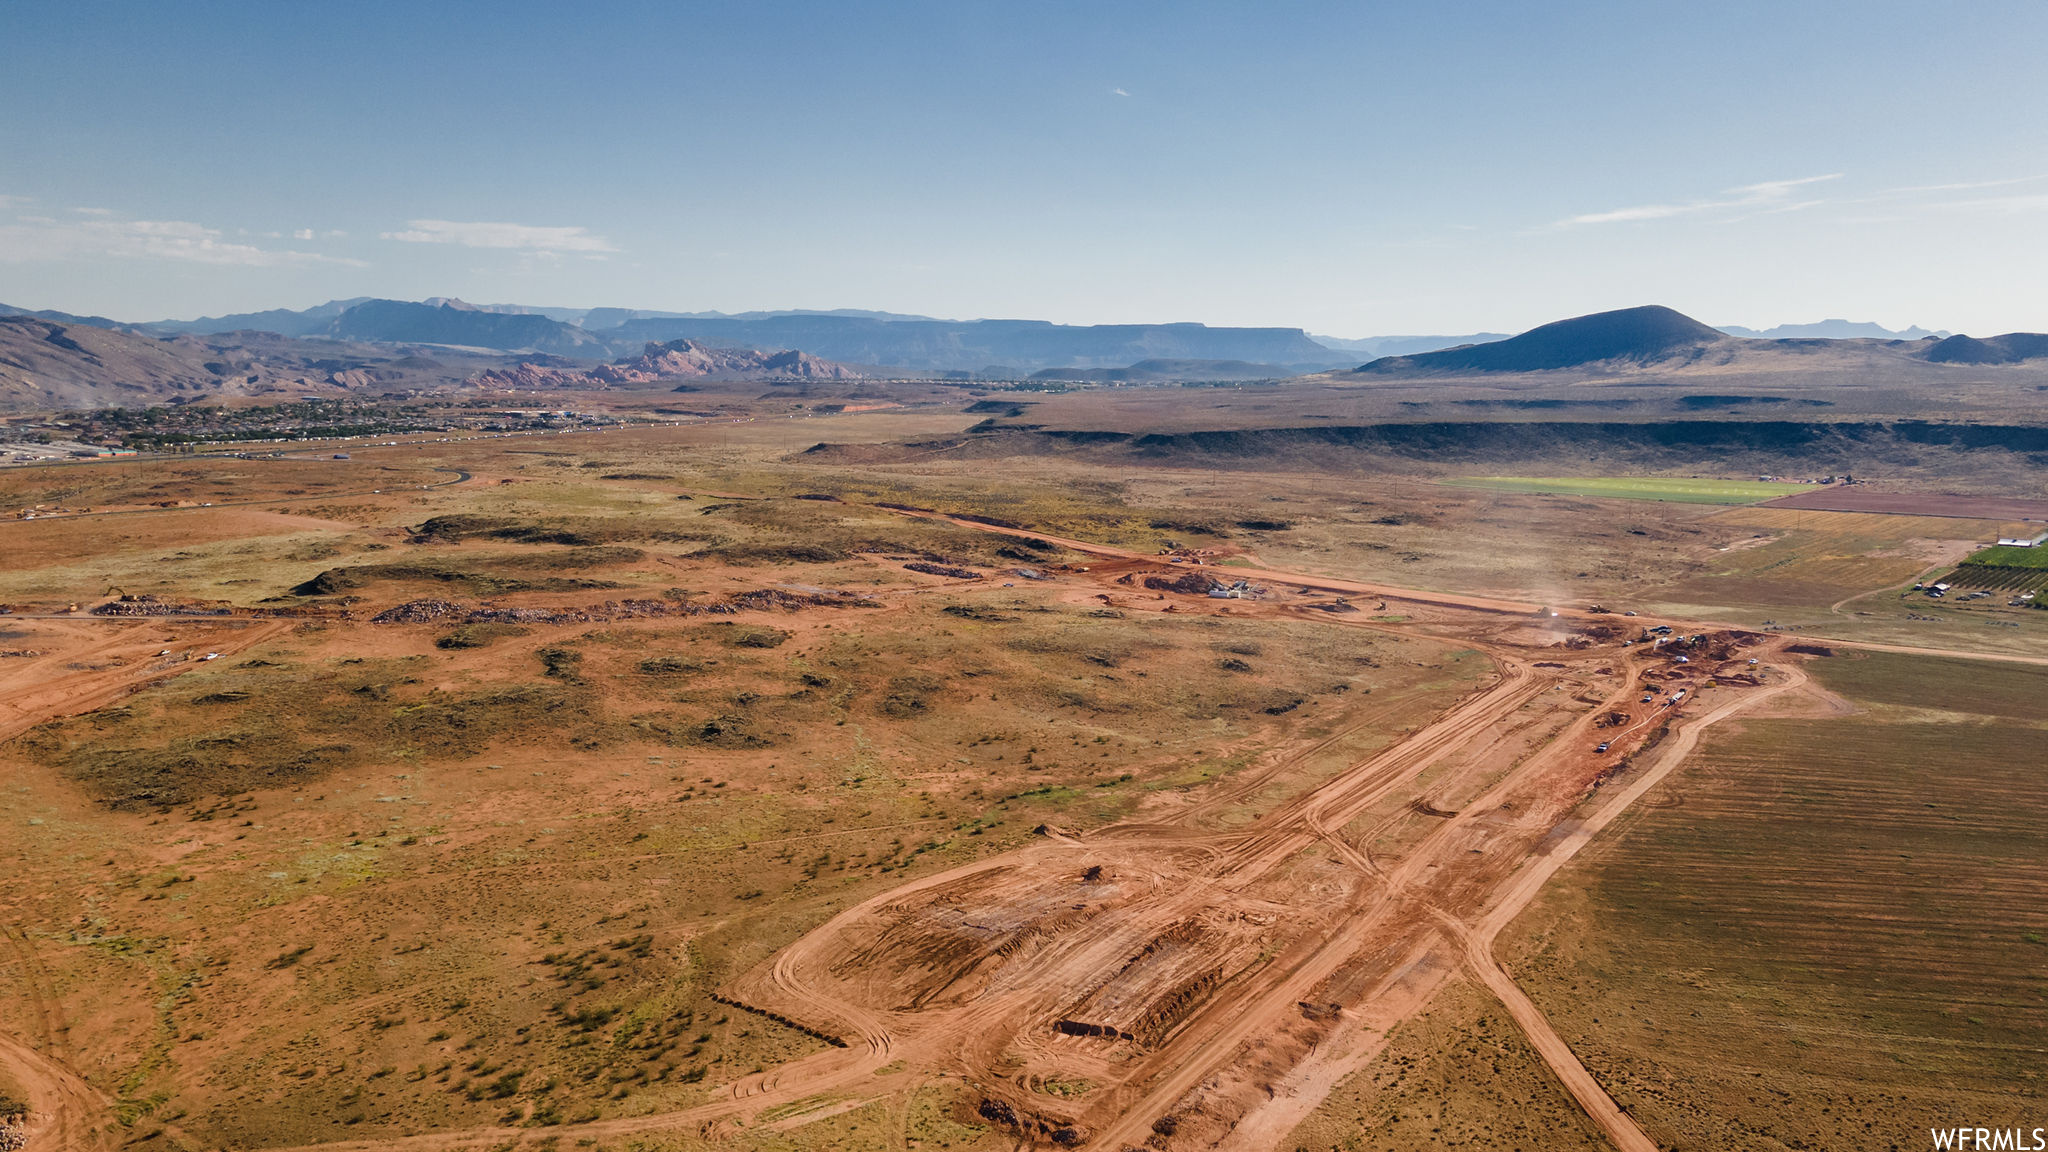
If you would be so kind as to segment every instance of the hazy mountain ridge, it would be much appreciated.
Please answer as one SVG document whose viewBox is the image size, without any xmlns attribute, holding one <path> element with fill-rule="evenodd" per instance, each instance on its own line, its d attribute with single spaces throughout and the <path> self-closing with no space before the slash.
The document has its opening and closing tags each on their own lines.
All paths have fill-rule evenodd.
<svg viewBox="0 0 2048 1152">
<path fill-rule="evenodd" d="M 2018 332 L 1981 340 L 1956 335 L 1940 341 L 1892 339 L 1802 337 L 1771 339 L 1731 336 L 1666 307 L 1652 305 L 1581 316 L 1549 323 L 1505 340 L 1406 356 L 1383 357 L 1358 367 L 1358 372 L 1376 375 L 1439 375 L 1542 372 L 1576 369 L 1622 372 L 1644 370 L 1759 368 L 1772 363 L 1809 363 L 1857 356 L 1947 364 L 2011 364 L 2048 355 L 2048 337 Z"/>
<path fill-rule="evenodd" d="M 392 343 L 426 343 L 555 354 L 595 360 L 634 355 L 644 343 L 678 340 L 767 351 L 793 349 L 836 362 L 909 368 L 965 376 L 1025 376 L 1057 369 L 1080 373 L 1126 368 L 1127 375 L 1103 380 L 1141 379 L 1154 369 L 1136 367 L 1144 361 L 1242 362 L 1304 373 L 1343 366 L 1351 354 L 1367 354 L 1376 361 L 1423 356 L 1460 347 L 1490 347 L 1517 338 L 1498 333 L 1340 338 L 1289 328 L 1212 327 L 1188 323 L 1083 326 L 1005 319 L 948 320 L 919 315 L 860 309 L 675 312 L 614 307 L 572 308 L 507 303 L 472 304 L 448 296 L 414 302 L 361 297 L 333 300 L 311 307 L 137 323 L 0 305 L 0 315 L 27 314 L 61 322 L 160 334 L 261 330 L 290 336 Z M 1718 335 L 1752 340 L 1914 340 L 1949 336 L 1914 326 L 1898 332 L 1873 323 L 1832 319 L 1765 329 L 1697 326 L 1687 337 L 1703 347 Z M 2000 364 L 2007 353 L 1975 350 L 1971 362 Z M 1964 362 L 1952 348 L 1935 362 Z M 1510 350 L 1510 360 L 1529 351 L 1527 342 Z"/>
<path fill-rule="evenodd" d="M 364 386 L 374 379 L 399 387 L 455 383 L 492 369 L 539 387 L 542 375 L 564 387 L 596 387 L 709 375 L 735 379 L 831 380 L 897 375 L 1058 380 L 1114 384 L 1277 379 L 1339 368 L 1332 353 L 1299 328 L 1213 328 L 1199 324 L 1077 326 L 1018 320 L 947 321 L 849 310 L 688 316 L 609 311 L 620 323 L 599 331 L 551 317 L 577 311 L 434 301 L 337 300 L 309 309 L 247 313 L 180 323 L 185 327 L 240 326 L 238 331 L 208 335 L 0 305 L 15 324 L 0 345 L 0 389 L 10 407 L 156 403 L 166 397 Z M 1374 359 L 1349 370 L 1370 376 L 1424 377 L 1573 371 L 1612 374 L 1707 375 L 1796 371 L 1844 378 L 1866 371 L 1903 379 L 1955 367 L 1995 367 L 2048 358 L 2048 335 L 2024 333 L 1916 339 L 1734 337 L 1662 306 L 1646 306 L 1560 320 L 1511 337 Z M 424 344 L 457 364 L 432 370 L 368 369 Z M 1388 342 L 1455 340 L 1460 337 L 1389 337 Z"/>
<path fill-rule="evenodd" d="M 773 381 L 778 380 L 855 380 L 869 378 L 857 369 L 796 351 L 763 352 L 754 350 L 713 348 L 687 339 L 662 344 L 648 343 L 639 356 L 585 370 L 522 362 L 510 368 L 484 371 L 471 379 L 479 386 L 536 389 L 581 389 L 693 379 Z"/>
<path fill-rule="evenodd" d="M 325 334 L 341 338 L 381 342 L 442 344 L 505 350 L 530 350 L 597 359 L 612 354 L 611 345 L 578 327 L 537 314 L 487 312 L 446 303 L 438 305 L 374 299 L 354 306 L 337 316 Z"/>
<path fill-rule="evenodd" d="M 477 305 L 438 296 L 422 302 L 375 299 L 336 300 L 303 311 L 277 310 L 200 319 L 117 326 L 162 333 L 260 329 L 301 337 L 451 345 L 509 351 L 534 351 L 596 360 L 637 353 L 643 344 L 686 339 L 706 344 L 769 351 L 796 350 L 838 362 L 955 373 L 1018 376 L 1049 368 L 1118 368 L 1146 359 L 1237 360 L 1313 370 L 1342 366 L 1350 358 L 1310 339 L 1302 329 L 1217 327 L 1188 323 L 1077 326 L 1030 320 L 987 319 L 960 321 L 860 310 L 682 314 L 607 308 L 580 310 L 507 305 Z"/>
<path fill-rule="evenodd" d="M 1918 339 L 1949 336 L 1948 331 L 1933 331 L 1914 325 L 1902 330 L 1891 330 L 1872 322 L 1856 322 L 1840 319 L 1828 319 L 1816 323 L 1784 324 L 1765 330 L 1752 329 L 1738 325 L 1718 325 L 1717 329 L 1726 334 L 1745 338 L 1766 339 L 1820 338 L 1825 339 Z"/>
<path fill-rule="evenodd" d="M 369 301 L 368 297 L 332 300 L 304 310 L 277 309 L 194 319 L 189 321 L 164 320 L 125 326 L 158 333 L 187 333 L 200 335 L 249 330 L 274 332 L 286 336 L 304 337 L 324 334 L 338 317 L 351 308 Z"/>
<path fill-rule="evenodd" d="M 1310 338 L 1334 350 L 1363 353 L 1376 357 L 1411 355 L 1471 344 L 1486 343 L 1506 339 L 1512 334 L 1485 332 L 1456 336 L 1416 335 L 1397 335 L 1351 339 L 1310 333 Z"/>
<path fill-rule="evenodd" d="M 423 357 L 412 347 L 363 345 L 330 340 L 310 341 L 262 332 L 159 336 L 140 331 L 18 315 L 0 318 L 0 411 L 15 412 L 107 407 L 137 407 L 247 396 L 270 396 L 278 399 L 415 390 L 458 385 L 480 370 L 506 364 L 504 357 L 450 350 Z"/>
<path fill-rule="evenodd" d="M 132 327 L 102 316 L 83 316 L 52 310 L 28 310 L 0 303 L 0 318 L 21 317 L 46 320 L 66 324 L 77 324 L 110 329 L 121 329 Z"/>
<path fill-rule="evenodd" d="M 1336 365 L 1341 356 L 1316 343 L 1299 328 L 1214 328 L 1194 323 L 1069 326 L 1044 321 L 987 319 L 968 322 L 871 319 L 851 316 L 783 315 L 754 320 L 724 319 L 631 320 L 613 331 L 619 336 L 658 341 L 682 338 L 717 344 L 762 348 L 794 348 L 840 362 L 898 366 L 929 371 L 996 376 L 1023 375 L 1046 369 L 1118 368 L 1149 359 L 1230 360 L 1297 365 Z"/>
</svg>

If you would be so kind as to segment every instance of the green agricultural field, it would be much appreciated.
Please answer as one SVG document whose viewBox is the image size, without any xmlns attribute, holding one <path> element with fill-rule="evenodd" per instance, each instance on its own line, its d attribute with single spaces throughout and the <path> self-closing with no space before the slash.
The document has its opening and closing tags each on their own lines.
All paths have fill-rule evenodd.
<svg viewBox="0 0 2048 1152">
<path fill-rule="evenodd" d="M 1959 564 L 1945 579 L 1958 586 L 2011 593 L 2048 590 L 2048 547 L 1993 546 L 1974 553 Z"/>
<path fill-rule="evenodd" d="M 1981 550 L 1966 558 L 1962 563 L 1972 565 L 2013 568 L 2048 569 L 2048 547 L 1993 546 Z"/>
<path fill-rule="evenodd" d="M 1795 493 L 1808 487 L 1790 483 L 1693 478 L 1648 477 L 1464 477 L 1444 481 L 1447 485 L 1512 492 L 1706 504 L 1751 504 Z"/>
</svg>

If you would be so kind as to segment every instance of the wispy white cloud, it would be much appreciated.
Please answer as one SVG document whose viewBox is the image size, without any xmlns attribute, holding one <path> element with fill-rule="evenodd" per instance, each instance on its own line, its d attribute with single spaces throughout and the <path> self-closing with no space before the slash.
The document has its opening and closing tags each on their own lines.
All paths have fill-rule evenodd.
<svg viewBox="0 0 2048 1152">
<path fill-rule="evenodd" d="M 407 230 L 381 233 L 383 239 L 412 243 L 449 244 L 472 248 L 520 250 L 535 253 L 573 253 L 596 254 L 611 253 L 619 250 L 602 237 L 592 234 L 584 227 L 538 226 L 497 222 L 466 222 L 420 219 L 408 221 Z"/>
<path fill-rule="evenodd" d="M 2048 179 L 2048 173 L 1998 179 L 1898 187 L 1879 191 L 1875 197 L 1902 196 L 1984 190 L 2040 182 Z"/>
<path fill-rule="evenodd" d="M 1968 198 L 1933 203 L 1925 206 L 1930 210 L 2014 214 L 2032 213 L 2048 210 L 2048 192 L 2026 195 Z"/>
<path fill-rule="evenodd" d="M 58 261 L 90 256 L 167 260 L 201 264 L 258 267 L 329 264 L 363 267 L 364 261 L 303 251 L 267 248 L 225 240 L 223 232 L 194 222 L 126 219 L 109 209 L 75 208 L 67 218 L 19 213 L 0 225 L 0 262 Z M 19 197 L 0 200 L 0 208 L 23 205 L 29 202 Z"/>
<path fill-rule="evenodd" d="M 1818 200 L 1794 201 L 1793 196 L 1795 189 L 1841 178 L 1841 173 L 1763 182 L 1728 189 L 1717 196 L 1681 202 L 1640 205 L 1573 216 L 1556 222 L 1557 228 L 1647 221 L 1717 213 L 1746 212 L 1751 215 L 1772 212 L 1800 210 L 1823 202 Z"/>
<path fill-rule="evenodd" d="M 1856 224 L 1900 224 L 1944 214 L 1970 213 L 2014 215 L 2048 211 L 2048 192 L 2022 190 L 2024 186 L 2048 183 L 2048 172 L 2023 176 L 1983 180 L 1923 184 L 1881 189 L 1868 195 L 1839 202 L 1866 210 L 1843 218 L 1844 222 Z M 1992 195 L 1970 195 L 2003 189 L 2014 191 Z"/>
<path fill-rule="evenodd" d="M 1110 90 L 1110 94 L 1122 97 L 1129 97 L 1130 93 L 1126 90 L 1120 87 L 1115 87 Z"/>
</svg>

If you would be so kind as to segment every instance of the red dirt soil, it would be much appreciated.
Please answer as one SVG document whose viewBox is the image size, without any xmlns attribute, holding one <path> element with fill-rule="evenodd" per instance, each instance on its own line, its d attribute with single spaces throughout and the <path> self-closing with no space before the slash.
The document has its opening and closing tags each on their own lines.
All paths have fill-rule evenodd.
<svg viewBox="0 0 2048 1152">
<path fill-rule="evenodd" d="M 1789 687 L 1799 676 L 1762 636 L 1716 636 L 1763 659 L 1768 686 L 1693 687 L 1683 708 L 1638 701 L 1643 673 L 1655 671 L 1666 694 L 1689 675 L 1664 652 L 1620 645 L 1597 617 L 1536 618 L 1530 606 L 1286 573 L 1224 571 L 1294 588 L 1385 596 L 1407 622 L 1394 624 L 1313 611 L 1299 604 L 1236 601 L 1219 611 L 1320 620 L 1336 627 L 1430 635 L 1486 654 L 1498 669 L 1494 681 L 1378 753 L 1235 827 L 1211 821 L 1221 807 L 1251 805 L 1255 786 L 1225 781 L 1168 820 L 1119 824 L 1079 836 L 1048 828 L 1043 842 L 919 880 L 845 910 L 722 990 L 729 1000 L 788 1019 L 844 1045 L 746 1077 L 697 1109 L 578 1126 L 588 1138 L 720 1124 L 834 1091 L 868 1099 L 920 1074 L 955 1074 L 978 1092 L 980 1116 L 1029 1144 L 1100 1148 L 1267 1147 L 1378 1050 L 1387 1029 L 1422 1009 L 1447 976 L 1467 966 L 1504 997 L 1542 1055 L 1621 1149 L 1653 1147 L 1591 1079 L 1491 957 L 1490 941 L 1576 848 L 1679 761 L 1700 729 Z M 0 684 L 8 730 L 103 703 L 177 667 L 155 667 L 144 623 L 66 621 L 61 627 L 133 637 L 105 648 L 104 633 L 77 636 L 81 647 L 134 661 L 60 682 Z M 42 1054 L 11 1042 L 0 1053 L 33 1093 L 51 1147 L 87 1149 L 106 1106 Z M 432 1149 L 536 1139 L 525 1129 L 491 1128 L 323 1146 L 329 1149 Z M 1547 741 L 1521 757 L 1501 737 L 1521 709 L 1542 703 L 1567 714 Z M 1475 797 L 1451 812 L 1427 804 L 1446 784 L 1426 775 L 1464 750 Z M 1055 541 L 1111 560 L 1076 581 L 1113 595 L 1115 574 L 1157 559 L 1077 541 Z M 216 647 L 239 647 L 290 624 L 248 621 Z M 1401 826 L 1417 832 L 1389 856 L 1375 855 L 1376 833 Z M 1630 773 L 1626 757 L 1666 730 L 1666 744 Z M 786 1128 L 844 1109 L 842 1101 L 777 1119 Z M 1075 1097 L 1045 1094 L 1042 1084 L 1081 1081 L 1091 1087 Z M 1593 724 L 1617 711 L 1631 720 L 1618 736 Z M 1169 606 L 1201 611 L 1216 601 L 1175 594 Z M 1374 812 L 1394 813 L 1360 835 L 1345 828 Z"/>
</svg>

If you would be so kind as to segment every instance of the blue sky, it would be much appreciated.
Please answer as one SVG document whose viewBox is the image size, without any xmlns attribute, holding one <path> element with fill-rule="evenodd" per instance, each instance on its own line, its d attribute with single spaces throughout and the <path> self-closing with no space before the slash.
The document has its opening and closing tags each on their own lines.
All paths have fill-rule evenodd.
<svg viewBox="0 0 2048 1152">
<path fill-rule="evenodd" d="M 291 306 L 356 295 L 685 310 L 855 306 L 946 316 L 1293 325 L 1335 335 L 1516 330 L 1564 315 L 1658 301 L 1712 322 L 1765 326 L 1837 316 L 1976 332 L 2048 329 L 2048 6 L 2037 2 L 1773 4 L 870 3 L 234 3 L 80 1 L 9 8 L 0 73 L 0 302 L 138 319 Z"/>
</svg>

